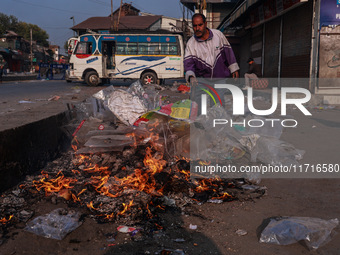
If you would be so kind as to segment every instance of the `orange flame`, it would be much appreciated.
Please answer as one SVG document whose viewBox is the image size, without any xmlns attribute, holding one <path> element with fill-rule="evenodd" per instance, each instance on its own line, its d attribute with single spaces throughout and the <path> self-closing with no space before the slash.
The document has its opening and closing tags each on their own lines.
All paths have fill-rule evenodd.
<svg viewBox="0 0 340 255">
<path fill-rule="evenodd" d="M 4 225 L 8 224 L 11 220 L 13 218 L 13 214 L 12 216 L 11 214 L 7 220 L 6 217 L 5 217 L 1 219 L 0 218 L 0 223 Z"/>
<path fill-rule="evenodd" d="M 58 172 L 57 177 L 56 179 L 47 179 L 49 178 L 48 174 L 42 171 L 43 178 L 42 178 L 38 181 L 33 181 L 33 185 L 34 184 L 36 189 L 39 191 L 43 189 L 45 192 L 46 196 L 50 195 L 52 193 L 57 193 L 65 189 L 69 189 L 73 188 L 72 184 L 76 183 L 78 181 L 75 179 L 69 178 L 65 178 L 63 173 L 60 171 Z"/>
</svg>

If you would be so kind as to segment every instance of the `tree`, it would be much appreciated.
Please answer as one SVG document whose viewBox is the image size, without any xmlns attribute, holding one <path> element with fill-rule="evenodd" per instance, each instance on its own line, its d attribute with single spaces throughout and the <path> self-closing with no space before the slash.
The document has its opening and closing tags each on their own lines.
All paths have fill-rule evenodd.
<svg viewBox="0 0 340 255">
<path fill-rule="evenodd" d="M 48 41 L 47 41 L 49 37 L 45 30 L 42 29 L 36 25 L 24 22 L 19 22 L 17 26 L 17 28 L 16 33 L 22 36 L 27 40 L 30 40 L 30 31 L 32 28 L 32 37 L 34 41 L 37 41 L 37 43 L 43 46 L 48 47 L 49 45 Z"/>
<path fill-rule="evenodd" d="M 1 35 L 5 34 L 7 30 L 12 30 L 13 32 L 16 28 L 18 23 L 18 19 L 15 16 L 11 15 L 9 16 L 5 14 L 1 13 L 0 14 L 0 35 Z"/>
<path fill-rule="evenodd" d="M 4 34 L 7 30 L 11 30 L 13 31 L 27 40 L 30 40 L 30 29 L 32 29 L 32 37 L 34 41 L 37 41 L 37 43 L 43 46 L 48 47 L 49 45 L 48 41 L 49 36 L 46 31 L 40 28 L 39 26 L 32 24 L 24 22 L 18 21 L 18 19 L 12 15 L 11 16 L 5 15 L 7 14 L 0 13 L 0 34 Z"/>
</svg>

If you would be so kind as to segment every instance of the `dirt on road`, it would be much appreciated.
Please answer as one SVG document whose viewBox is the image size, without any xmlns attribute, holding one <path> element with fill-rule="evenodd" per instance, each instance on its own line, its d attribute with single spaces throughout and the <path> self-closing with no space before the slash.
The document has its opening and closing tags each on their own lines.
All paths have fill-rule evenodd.
<svg viewBox="0 0 340 255">
<path fill-rule="evenodd" d="M 7 228 L 0 246 L 0 255 L 21 254 L 157 254 L 219 254 L 223 255 L 236 254 L 277 255 L 300 254 L 314 254 L 331 255 L 340 254 L 340 235 L 334 235 L 328 243 L 316 250 L 310 250 L 301 242 L 289 245 L 279 245 L 260 243 L 259 239 L 262 222 L 270 217 L 283 216 L 314 217 L 328 220 L 340 217 L 340 175 L 333 172 L 330 176 L 322 173 L 310 179 L 310 175 L 282 178 L 262 179 L 259 185 L 267 187 L 266 194 L 259 198 L 226 202 L 218 204 L 208 203 L 190 205 L 190 211 L 183 212 L 175 209 L 170 209 L 157 215 L 163 224 L 161 228 L 151 233 L 142 232 L 139 239 L 128 234 L 117 232 L 118 223 L 112 222 L 100 224 L 93 217 L 85 216 L 81 225 L 62 240 L 56 240 L 42 237 L 24 230 L 25 223 L 21 222 Z M 339 108 L 327 109 L 309 106 L 312 116 L 306 117 L 298 109 L 291 107 L 287 114 L 298 121 L 298 126 L 294 128 L 285 128 L 280 139 L 292 144 L 297 148 L 305 151 L 304 158 L 299 162 L 303 165 L 332 164 L 339 164 L 339 158 L 340 140 L 339 136 L 340 126 L 340 112 Z M 26 207 L 35 213 L 32 218 L 48 213 L 57 208 L 68 208 L 69 204 L 61 199 L 53 200 L 49 197 L 45 197 Z M 163 93 L 168 93 L 174 100 L 184 96 L 168 89 Z M 264 109 L 270 105 L 269 100 L 261 99 L 256 104 Z M 87 216 L 88 212 L 83 208 L 71 207 Z M 243 235 L 238 234 L 237 230 L 242 230 Z M 8 190 L 2 197 L 12 192 Z M 338 226 L 334 231 L 340 231 Z M 191 226 L 196 225 L 196 230 Z"/>
</svg>

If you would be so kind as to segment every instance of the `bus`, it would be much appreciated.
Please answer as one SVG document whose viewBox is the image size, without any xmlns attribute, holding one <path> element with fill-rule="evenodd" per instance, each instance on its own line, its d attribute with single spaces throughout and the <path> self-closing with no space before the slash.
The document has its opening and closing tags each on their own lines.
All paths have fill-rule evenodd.
<svg viewBox="0 0 340 255">
<path fill-rule="evenodd" d="M 164 79 L 184 77 L 184 67 L 183 63 L 184 53 L 183 37 L 179 34 L 169 34 L 151 33 L 145 34 L 141 33 L 137 34 L 126 33 L 118 34 L 85 34 L 78 37 L 77 40 L 71 40 L 76 43 L 70 57 L 70 66 L 67 72 L 66 79 L 69 83 L 74 80 L 80 81 L 84 81 L 90 86 L 96 86 L 102 83 L 108 83 L 112 79 L 140 79 L 143 85 L 158 83 Z"/>
</svg>

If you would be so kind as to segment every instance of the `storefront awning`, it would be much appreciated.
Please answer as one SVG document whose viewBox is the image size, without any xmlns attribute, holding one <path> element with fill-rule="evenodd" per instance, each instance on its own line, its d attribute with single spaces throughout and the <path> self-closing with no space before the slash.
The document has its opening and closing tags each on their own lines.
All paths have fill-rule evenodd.
<svg viewBox="0 0 340 255">
<path fill-rule="evenodd" d="M 303 3 L 309 0 L 265 0 L 260 4 L 258 4 L 257 7 L 254 5 L 262 0 L 245 0 L 233 11 L 224 23 L 220 27 L 224 29 L 230 26 L 240 17 L 247 12 L 250 17 L 250 23 L 251 27 L 253 27 L 263 23 L 271 19 L 281 15 L 287 11 L 298 6 Z M 252 6 L 251 10 L 248 9 Z"/>
</svg>

